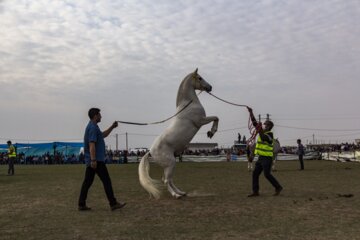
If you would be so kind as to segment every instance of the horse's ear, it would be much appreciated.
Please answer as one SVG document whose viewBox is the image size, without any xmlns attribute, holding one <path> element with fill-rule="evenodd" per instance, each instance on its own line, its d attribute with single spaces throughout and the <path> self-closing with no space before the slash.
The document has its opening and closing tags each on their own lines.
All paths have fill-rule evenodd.
<svg viewBox="0 0 360 240">
<path fill-rule="evenodd" d="M 196 68 L 196 71 L 195 69 L 194 74 L 197 74 L 198 68 Z"/>
</svg>

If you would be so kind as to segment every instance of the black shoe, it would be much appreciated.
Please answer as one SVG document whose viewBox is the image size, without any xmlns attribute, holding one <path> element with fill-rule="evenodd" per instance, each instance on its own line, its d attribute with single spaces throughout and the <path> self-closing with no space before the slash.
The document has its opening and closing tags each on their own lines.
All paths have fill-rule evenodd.
<svg viewBox="0 0 360 240">
<path fill-rule="evenodd" d="M 274 196 L 278 196 L 280 194 L 283 189 L 281 186 L 280 188 L 276 189 L 274 195 Z"/>
<path fill-rule="evenodd" d="M 253 193 L 248 195 L 248 197 L 258 197 L 259 195 L 259 193 L 255 192 Z"/>
<path fill-rule="evenodd" d="M 123 208 L 126 204 L 127 203 L 121 203 L 117 202 L 117 203 L 111 206 L 111 211 L 113 211 L 117 209 Z"/>
<path fill-rule="evenodd" d="M 86 206 L 79 206 L 78 209 L 80 211 L 87 211 L 91 210 L 91 208 Z"/>
</svg>

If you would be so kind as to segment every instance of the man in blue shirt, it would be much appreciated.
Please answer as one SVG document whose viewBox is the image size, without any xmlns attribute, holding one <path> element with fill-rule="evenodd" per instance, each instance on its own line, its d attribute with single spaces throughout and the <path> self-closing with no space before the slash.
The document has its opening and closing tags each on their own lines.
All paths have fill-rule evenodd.
<svg viewBox="0 0 360 240">
<path fill-rule="evenodd" d="M 98 126 L 98 124 L 101 120 L 100 109 L 96 108 L 91 108 L 88 113 L 90 120 L 86 128 L 84 138 L 84 149 L 86 168 L 85 177 L 82 185 L 78 205 L 78 210 L 83 211 L 92 210 L 86 204 L 87 195 L 88 191 L 92 184 L 96 173 L 101 180 L 103 184 L 105 192 L 109 202 L 111 210 L 115 210 L 124 207 L 127 203 L 118 203 L 114 195 L 111 180 L 107 168 L 105 164 L 105 143 L 104 139 L 110 134 L 112 130 L 118 126 L 117 122 L 115 122 L 106 130 L 103 133 Z"/>
</svg>

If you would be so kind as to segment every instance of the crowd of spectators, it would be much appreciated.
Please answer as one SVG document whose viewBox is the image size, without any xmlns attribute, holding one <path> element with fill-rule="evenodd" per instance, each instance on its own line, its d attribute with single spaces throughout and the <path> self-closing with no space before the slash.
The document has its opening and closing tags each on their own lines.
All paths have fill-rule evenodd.
<svg viewBox="0 0 360 240">
<path fill-rule="evenodd" d="M 200 156 L 217 155 L 224 154 L 225 152 L 225 150 L 223 149 L 216 148 L 211 150 L 207 149 L 190 150 L 189 149 L 184 151 L 183 155 L 195 155 Z"/>
<path fill-rule="evenodd" d="M 360 146 L 359 144 L 349 143 L 345 142 L 347 143 L 335 144 L 326 144 L 312 145 L 308 146 L 313 150 L 323 152 L 337 152 L 342 153 L 340 152 L 356 151 L 360 150 Z"/>
<path fill-rule="evenodd" d="M 16 164 L 84 164 L 84 153 L 67 155 L 60 152 L 56 152 L 52 154 L 48 152 L 42 155 L 28 155 L 21 153 L 17 154 Z M 106 164 L 117 164 L 128 163 L 129 157 L 134 161 L 139 162 L 141 158 L 148 150 L 143 149 L 141 150 L 132 151 L 120 150 L 107 150 L 106 155 Z M 327 144 L 307 145 L 306 147 L 307 151 L 328 152 L 343 152 L 360 150 L 360 145 L 356 144 L 343 143 L 339 144 Z M 245 149 L 236 149 L 232 148 L 228 149 L 218 148 L 210 150 L 206 149 L 198 150 L 185 150 L 182 155 L 191 155 L 204 156 L 219 155 L 229 153 L 236 155 L 240 155 L 245 154 Z M 292 146 L 282 146 L 282 153 L 292 154 L 296 154 L 296 147 Z M 7 164 L 7 152 L 0 152 L 0 164 Z"/>
<path fill-rule="evenodd" d="M 74 154 L 69 155 L 65 155 L 60 152 L 56 152 L 55 155 L 48 152 L 47 153 L 40 155 L 27 155 L 23 153 L 18 153 L 17 156 L 15 164 L 53 164 L 82 163 L 84 162 L 83 155 L 83 154 L 76 155 Z M 7 164 L 8 158 L 6 153 L 0 153 L 0 164 Z"/>
<path fill-rule="evenodd" d="M 40 155 L 27 155 L 21 152 L 17 154 L 16 164 L 32 164 L 36 165 L 37 164 L 84 164 L 85 162 L 84 154 L 82 152 L 79 154 L 74 154 L 66 155 L 60 152 L 55 152 L 55 154 L 51 154 L 50 152 Z M 132 157 L 136 156 L 138 161 L 139 161 L 142 156 L 147 152 L 145 151 L 139 151 L 135 152 L 133 151 L 129 152 L 125 150 L 115 151 L 109 149 L 106 153 L 106 164 L 117 163 L 128 163 L 128 157 Z M 0 164 L 7 164 L 8 160 L 7 153 L 5 152 L 0 153 Z"/>
</svg>

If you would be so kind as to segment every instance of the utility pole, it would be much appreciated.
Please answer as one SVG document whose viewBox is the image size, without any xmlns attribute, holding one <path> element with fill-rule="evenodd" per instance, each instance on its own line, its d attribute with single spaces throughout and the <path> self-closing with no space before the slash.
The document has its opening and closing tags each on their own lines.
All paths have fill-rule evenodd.
<svg viewBox="0 0 360 240">
<path fill-rule="evenodd" d="M 118 134 L 117 133 L 115 134 L 116 140 L 116 151 L 118 151 Z"/>
<path fill-rule="evenodd" d="M 313 144 L 315 144 L 315 135 L 313 133 Z"/>
<path fill-rule="evenodd" d="M 128 152 L 128 133 L 126 131 L 126 149 Z"/>
<path fill-rule="evenodd" d="M 270 119 L 270 113 L 269 115 L 267 112 L 266 117 L 265 119 L 269 121 Z M 258 115 L 259 122 L 261 122 L 261 114 Z"/>
</svg>

